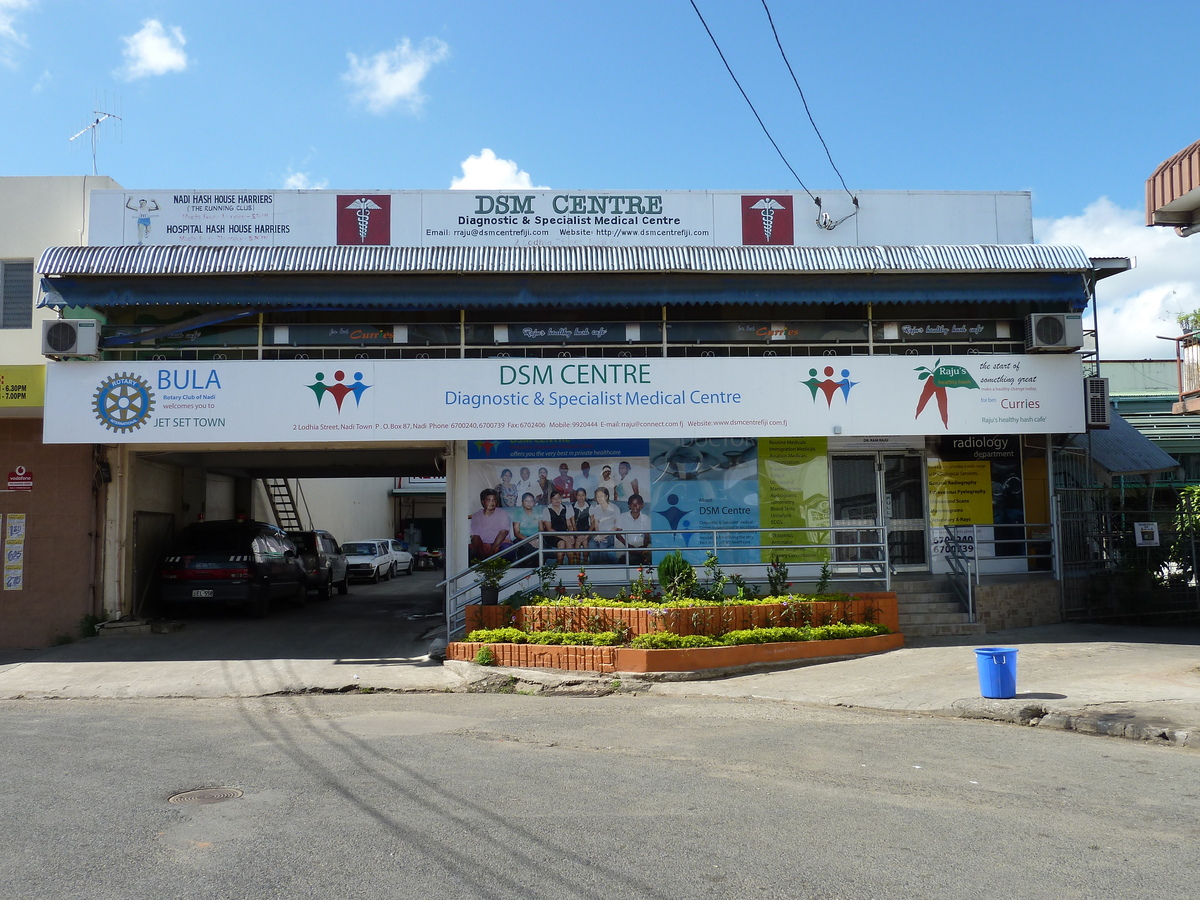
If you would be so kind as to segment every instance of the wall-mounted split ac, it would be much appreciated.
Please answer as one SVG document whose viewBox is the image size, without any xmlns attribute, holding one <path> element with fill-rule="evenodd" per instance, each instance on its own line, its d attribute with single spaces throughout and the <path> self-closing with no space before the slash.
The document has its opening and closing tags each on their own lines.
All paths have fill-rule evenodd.
<svg viewBox="0 0 1200 900">
<path fill-rule="evenodd" d="M 1109 392 L 1108 381 L 1107 377 L 1094 376 L 1085 378 L 1085 420 L 1087 429 L 1107 429 L 1111 427 L 1111 409 L 1109 401 Z"/>
<path fill-rule="evenodd" d="M 51 319 L 42 321 L 42 355 L 57 357 L 98 356 L 98 321 L 91 319 Z"/>
<path fill-rule="evenodd" d="M 1035 313 L 1027 316 L 1025 323 L 1025 352 L 1072 352 L 1083 347 L 1083 337 L 1082 316 L 1078 313 Z"/>
</svg>

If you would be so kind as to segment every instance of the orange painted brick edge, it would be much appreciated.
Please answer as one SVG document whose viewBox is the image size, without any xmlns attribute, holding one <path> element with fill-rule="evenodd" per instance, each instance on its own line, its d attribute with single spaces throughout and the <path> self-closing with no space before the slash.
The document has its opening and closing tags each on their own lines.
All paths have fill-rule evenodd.
<svg viewBox="0 0 1200 900">
<path fill-rule="evenodd" d="M 707 648 L 648 650 L 619 647 L 591 647 L 465 642 L 452 642 L 447 646 L 446 659 L 473 661 L 478 650 L 485 645 L 491 648 L 498 666 L 544 668 L 605 673 L 623 672 L 635 674 L 700 671 L 797 660 L 864 655 L 898 649 L 904 645 L 903 634 L 895 633 L 861 638 L 799 642 L 784 642 Z"/>
</svg>

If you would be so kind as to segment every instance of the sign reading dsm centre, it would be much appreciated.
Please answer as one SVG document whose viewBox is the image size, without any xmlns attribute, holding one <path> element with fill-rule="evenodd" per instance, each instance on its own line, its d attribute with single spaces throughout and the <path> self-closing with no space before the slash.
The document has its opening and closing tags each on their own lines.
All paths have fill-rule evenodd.
<svg viewBox="0 0 1200 900">
<path fill-rule="evenodd" d="M 448 439 L 536 439 L 569 432 L 575 439 L 627 436 L 651 438 L 723 433 L 750 437 L 1066 433 L 1084 430 L 1084 402 L 1077 358 L 1072 355 L 1038 356 L 962 356 L 915 368 L 908 356 L 720 359 L 589 360 L 340 360 L 161 362 L 50 362 L 47 367 L 45 438 L 47 443 L 327 443 Z M 414 391 L 413 385 L 438 386 Z"/>
</svg>

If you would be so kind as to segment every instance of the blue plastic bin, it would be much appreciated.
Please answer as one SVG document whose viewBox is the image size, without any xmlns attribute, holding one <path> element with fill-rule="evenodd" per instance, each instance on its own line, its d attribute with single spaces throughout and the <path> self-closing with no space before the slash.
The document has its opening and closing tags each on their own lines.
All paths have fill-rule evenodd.
<svg viewBox="0 0 1200 900">
<path fill-rule="evenodd" d="M 1017 649 L 1002 647 L 975 648 L 980 690 L 983 697 L 993 699 L 1010 699 L 1016 696 L 1017 668 Z"/>
</svg>

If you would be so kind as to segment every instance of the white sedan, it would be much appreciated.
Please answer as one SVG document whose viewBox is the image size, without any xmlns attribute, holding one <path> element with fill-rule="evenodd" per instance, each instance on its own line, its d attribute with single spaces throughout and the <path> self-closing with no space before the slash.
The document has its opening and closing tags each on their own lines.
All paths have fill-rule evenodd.
<svg viewBox="0 0 1200 900">
<path fill-rule="evenodd" d="M 341 546 L 348 563 L 348 575 L 351 580 L 365 580 L 376 584 L 381 578 L 387 580 L 392 575 L 394 562 L 386 542 L 377 540 L 349 541 Z"/>
<path fill-rule="evenodd" d="M 391 539 L 376 539 L 379 543 L 384 545 L 393 561 L 388 577 L 399 574 L 412 575 L 414 567 L 414 557 L 399 540 Z"/>
</svg>

